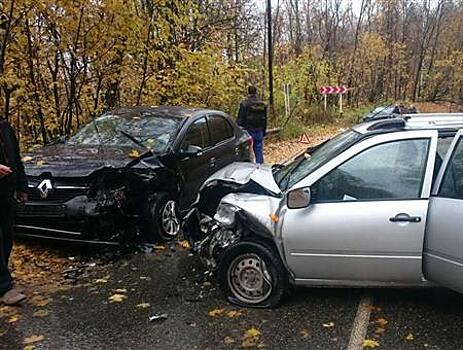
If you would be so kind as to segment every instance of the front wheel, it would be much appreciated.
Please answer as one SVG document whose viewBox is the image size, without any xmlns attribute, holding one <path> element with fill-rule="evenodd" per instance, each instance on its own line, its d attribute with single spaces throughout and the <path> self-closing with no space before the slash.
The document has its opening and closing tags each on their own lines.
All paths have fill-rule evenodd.
<svg viewBox="0 0 463 350">
<path fill-rule="evenodd" d="M 177 237 L 181 229 L 181 225 L 178 213 L 177 202 L 172 198 L 167 195 L 160 196 L 150 204 L 144 221 L 143 230 L 146 237 L 151 241 L 169 241 Z"/>
<path fill-rule="evenodd" d="M 221 287 L 224 292 L 230 301 L 243 306 L 254 307 L 267 307 L 271 308 L 277 306 L 283 299 L 289 288 L 289 281 L 287 272 L 281 261 L 277 252 L 273 249 L 263 244 L 254 242 L 241 242 L 227 249 L 221 259 L 218 268 L 218 275 Z"/>
</svg>

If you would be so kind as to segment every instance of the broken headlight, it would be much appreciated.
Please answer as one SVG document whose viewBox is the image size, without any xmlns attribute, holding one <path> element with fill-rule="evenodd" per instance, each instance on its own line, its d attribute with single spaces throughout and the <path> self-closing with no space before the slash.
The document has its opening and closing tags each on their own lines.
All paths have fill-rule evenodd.
<svg viewBox="0 0 463 350">
<path fill-rule="evenodd" d="M 239 208 L 234 206 L 230 204 L 220 203 L 215 214 L 213 219 L 223 227 L 226 228 L 231 228 L 235 225 L 236 213 L 236 212 L 240 210 Z"/>
</svg>

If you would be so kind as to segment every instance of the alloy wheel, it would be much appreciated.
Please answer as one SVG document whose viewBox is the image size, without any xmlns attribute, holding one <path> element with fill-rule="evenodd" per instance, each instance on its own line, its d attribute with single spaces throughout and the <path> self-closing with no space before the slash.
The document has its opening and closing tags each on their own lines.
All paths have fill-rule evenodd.
<svg viewBox="0 0 463 350">
<path fill-rule="evenodd" d="M 172 237 L 176 236 L 180 230 L 180 224 L 177 216 L 176 209 L 176 204 L 174 200 L 168 200 L 165 204 L 162 210 L 161 215 L 161 223 L 163 231 L 169 236 Z"/>
</svg>

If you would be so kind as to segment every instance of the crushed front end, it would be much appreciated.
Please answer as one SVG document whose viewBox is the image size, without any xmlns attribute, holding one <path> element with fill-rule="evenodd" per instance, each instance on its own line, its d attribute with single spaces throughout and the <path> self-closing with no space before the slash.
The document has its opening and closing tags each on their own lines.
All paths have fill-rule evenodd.
<svg viewBox="0 0 463 350">
<path fill-rule="evenodd" d="M 258 177 L 253 178 L 252 173 L 265 171 L 267 175 L 272 176 L 270 168 L 256 165 L 248 165 L 244 167 L 251 173 L 237 179 L 236 172 L 226 171 L 240 166 L 240 163 L 235 163 L 226 168 L 219 175 L 215 175 L 205 182 L 200 192 L 198 200 L 185 217 L 184 230 L 193 248 L 193 252 L 198 255 L 204 264 L 210 271 L 214 271 L 217 267 L 223 252 L 228 248 L 243 240 L 264 240 L 278 246 L 277 228 L 278 224 L 276 219 L 281 201 L 281 194 L 276 192 L 275 186 L 271 187 L 259 181 Z M 239 170 L 243 173 L 245 169 L 242 166 Z"/>
<path fill-rule="evenodd" d="M 144 213 L 146 204 L 150 195 L 160 187 L 160 172 L 150 168 L 122 168 L 118 169 L 110 168 L 102 168 L 88 175 L 72 177 L 61 176 L 55 177 L 50 174 L 42 174 L 38 176 L 29 176 L 29 202 L 18 207 L 16 221 L 16 230 L 18 234 L 28 236 L 71 241 L 86 241 L 108 243 L 119 243 L 132 242 L 140 235 L 139 224 Z"/>
</svg>

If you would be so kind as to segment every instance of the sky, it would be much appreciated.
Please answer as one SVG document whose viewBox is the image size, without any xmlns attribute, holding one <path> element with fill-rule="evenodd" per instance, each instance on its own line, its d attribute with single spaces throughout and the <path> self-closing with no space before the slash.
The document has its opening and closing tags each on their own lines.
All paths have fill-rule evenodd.
<svg viewBox="0 0 463 350">
<path fill-rule="evenodd" d="M 352 3 L 353 7 L 354 13 L 357 14 L 361 11 L 360 10 L 362 0 L 343 0 L 341 1 L 347 5 L 347 4 Z M 266 7 L 267 0 L 255 0 L 257 4 L 263 11 Z M 276 3 L 276 0 L 273 0 L 272 3 Z"/>
</svg>

